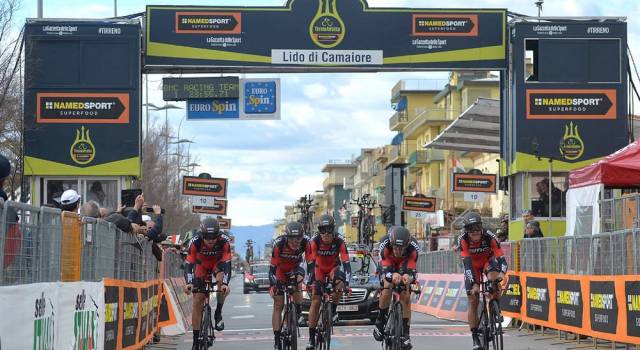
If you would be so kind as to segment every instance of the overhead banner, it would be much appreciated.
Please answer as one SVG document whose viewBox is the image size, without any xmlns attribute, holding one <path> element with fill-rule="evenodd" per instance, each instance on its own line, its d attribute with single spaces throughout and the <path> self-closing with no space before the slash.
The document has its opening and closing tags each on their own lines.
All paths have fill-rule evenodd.
<svg viewBox="0 0 640 350">
<path fill-rule="evenodd" d="M 184 176 L 183 179 L 182 195 L 189 195 L 208 196 L 226 198 L 227 192 L 227 179 L 221 178 L 204 178 L 188 176 Z"/>
<path fill-rule="evenodd" d="M 139 38 L 141 29 L 139 23 L 125 20 L 111 21 L 66 20 L 62 21 L 28 20 L 25 29 L 24 160 L 25 175 L 58 175 L 62 176 L 89 175 L 103 176 L 116 175 L 140 176 L 140 83 L 141 71 Z"/>
<path fill-rule="evenodd" d="M 457 173 L 453 173 L 453 177 L 452 186 L 453 184 L 452 192 L 469 192 L 492 193 L 496 192 L 497 175 L 493 174 L 479 174 Z"/>
<path fill-rule="evenodd" d="M 322 0 L 289 0 L 284 7 L 205 7 L 147 6 L 145 70 L 160 71 L 170 68 L 197 71 L 212 67 L 227 71 L 243 72 L 248 71 L 271 72 L 275 70 L 296 71 L 343 70 L 373 69 L 378 70 L 416 68 L 449 69 L 506 69 L 506 9 L 468 9 L 370 8 L 366 1 Z"/>
<path fill-rule="evenodd" d="M 424 212 L 428 212 L 435 213 L 436 209 L 436 197 L 427 197 L 407 196 L 403 196 L 403 210 L 410 211 Z"/>
</svg>

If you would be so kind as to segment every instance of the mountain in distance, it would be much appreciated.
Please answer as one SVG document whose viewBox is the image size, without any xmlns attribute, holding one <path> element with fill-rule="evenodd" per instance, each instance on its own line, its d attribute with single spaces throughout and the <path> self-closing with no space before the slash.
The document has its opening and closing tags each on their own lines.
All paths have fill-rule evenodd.
<svg viewBox="0 0 640 350">
<path fill-rule="evenodd" d="M 274 231 L 274 227 L 273 224 L 265 224 L 267 225 L 255 226 L 232 226 L 231 231 L 235 238 L 235 250 L 243 259 L 246 251 L 246 241 L 250 239 L 254 241 L 254 256 L 258 256 L 258 249 L 263 255 L 265 250 L 265 243 L 271 242 Z"/>
</svg>

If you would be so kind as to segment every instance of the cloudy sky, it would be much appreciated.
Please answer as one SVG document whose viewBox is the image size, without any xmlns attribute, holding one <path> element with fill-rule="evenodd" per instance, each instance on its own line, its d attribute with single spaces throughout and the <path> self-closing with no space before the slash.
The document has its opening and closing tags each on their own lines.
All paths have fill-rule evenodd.
<svg viewBox="0 0 640 350">
<path fill-rule="evenodd" d="M 440 88 L 445 84 L 446 73 L 369 73 L 365 74 L 291 74 L 267 75 L 281 78 L 282 101 L 282 119 L 278 121 L 183 121 L 184 111 L 170 111 L 169 116 L 170 122 L 176 129 L 181 122 L 180 136 L 195 141 L 190 150 L 199 158 L 197 172 L 208 172 L 215 176 L 229 178 L 229 215 L 235 225 L 254 225 L 270 223 L 284 215 L 284 205 L 289 204 L 302 195 L 322 189 L 323 175 L 320 170 L 327 161 L 337 159 L 348 159 L 360 153 L 360 148 L 381 146 L 389 143 L 394 134 L 388 128 L 388 121 L 393 113 L 389 103 L 391 87 L 400 79 L 433 79 Z M 629 43 L 635 58 L 640 61 L 640 52 L 636 50 L 640 33 L 640 1 L 634 0 L 546 0 L 543 9 L 544 16 L 628 16 Z M 427 0 L 369 0 L 369 6 L 431 8 L 506 8 L 517 13 L 533 15 L 538 14 L 532 0 L 450 0 L 446 2 Z M 85 18 L 113 17 L 114 0 L 44 0 L 44 17 Z M 281 5 L 285 1 L 251 0 L 211 0 L 207 1 L 161 0 L 148 1 L 132 0 L 118 0 L 118 15 L 142 12 L 147 4 L 196 5 L 243 5 L 250 6 Z M 149 76 L 150 102 L 162 106 L 161 75 Z M 24 0 L 18 18 L 35 17 L 37 0 Z M 164 122 L 164 113 L 152 114 L 152 123 Z M 266 77 L 249 74 L 243 77 Z"/>
</svg>

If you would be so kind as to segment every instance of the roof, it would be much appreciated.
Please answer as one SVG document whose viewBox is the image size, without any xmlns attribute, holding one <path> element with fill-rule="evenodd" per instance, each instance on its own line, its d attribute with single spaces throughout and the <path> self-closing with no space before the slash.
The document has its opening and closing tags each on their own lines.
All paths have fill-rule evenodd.
<svg viewBox="0 0 640 350">
<path fill-rule="evenodd" d="M 591 165 L 571 171 L 569 175 L 569 187 L 574 188 L 601 183 L 606 186 L 613 187 L 635 187 L 640 185 L 640 143 L 636 141 Z"/>
<path fill-rule="evenodd" d="M 435 138 L 422 146 L 425 148 L 442 149 L 447 150 L 477 152 L 488 153 L 500 153 L 500 100 L 484 98 L 478 98 L 476 102 L 468 108 L 454 121 Z"/>
</svg>

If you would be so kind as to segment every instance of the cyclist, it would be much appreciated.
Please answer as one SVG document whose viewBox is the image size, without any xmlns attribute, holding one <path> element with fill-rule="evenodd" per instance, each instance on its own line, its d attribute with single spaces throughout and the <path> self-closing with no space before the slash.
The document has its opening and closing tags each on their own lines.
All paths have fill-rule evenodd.
<svg viewBox="0 0 640 350">
<path fill-rule="evenodd" d="M 217 297 L 217 305 L 214 316 L 214 326 L 217 331 L 223 331 L 224 325 L 222 318 L 222 310 L 225 298 L 231 290 L 228 285 L 231 271 L 231 259 L 229 238 L 221 233 L 219 224 L 215 219 L 206 218 L 201 222 L 199 235 L 193 238 L 188 249 L 185 266 L 185 279 L 187 284 L 184 291 L 188 294 L 194 291 L 192 311 L 193 341 L 193 349 L 199 349 L 198 342 L 203 305 L 205 296 L 202 292 L 209 277 L 213 271 L 214 273 L 219 293 Z"/>
<path fill-rule="evenodd" d="M 402 283 L 408 288 L 400 294 L 400 299 L 403 309 L 403 315 L 404 331 L 406 338 L 402 340 L 403 348 L 407 350 L 412 348 L 410 337 L 410 321 L 411 317 L 410 298 L 411 289 L 409 285 L 415 281 L 417 262 L 418 256 L 420 249 L 417 241 L 406 228 L 399 226 L 394 226 L 389 229 L 388 234 L 381 239 L 379 247 L 380 261 L 384 286 L 380 293 L 379 304 L 379 311 L 374 330 L 374 338 L 378 341 L 382 341 L 386 318 L 391 299 L 392 288 Z"/>
<path fill-rule="evenodd" d="M 464 218 L 464 233 L 459 237 L 458 246 L 460 250 L 460 255 L 463 261 L 464 267 L 465 286 L 468 298 L 468 319 L 473 341 L 473 349 L 478 350 L 482 349 L 478 328 L 479 321 L 477 312 L 479 300 L 480 286 L 482 282 L 482 272 L 487 275 L 488 281 L 498 282 L 502 280 L 507 270 L 507 264 L 499 244 L 496 236 L 489 231 L 483 228 L 481 217 L 478 213 L 471 212 Z M 500 298 L 500 291 L 498 287 L 495 298 Z"/>
<path fill-rule="evenodd" d="M 303 253 L 307 259 L 311 257 L 309 240 L 304 236 L 304 229 L 302 224 L 298 222 L 290 222 L 285 226 L 284 235 L 277 238 L 274 242 L 269 273 L 270 291 L 274 301 L 274 305 L 272 317 L 272 326 L 274 334 L 275 345 L 275 349 L 281 350 L 280 338 L 281 332 L 280 326 L 284 304 L 284 298 L 281 287 L 286 285 L 287 281 L 290 276 L 295 276 L 299 286 L 293 295 L 296 312 L 301 318 L 301 307 L 302 297 L 301 293 L 305 272 L 301 265 Z"/>
<path fill-rule="evenodd" d="M 326 275 L 333 282 L 335 289 L 332 295 L 332 301 L 333 323 L 338 320 L 337 305 L 342 296 L 344 289 L 348 287 L 351 276 L 351 269 L 348 254 L 344 240 L 339 237 L 335 231 L 335 220 L 332 215 L 325 214 L 320 217 L 317 225 L 318 229 L 318 234 L 311 239 L 311 256 L 307 260 L 307 282 L 313 286 L 313 293 L 312 300 L 309 312 L 309 342 L 305 348 L 312 349 L 315 347 L 315 335 L 321 301 L 323 285 Z M 342 263 L 342 270 L 339 268 Z"/>
</svg>

